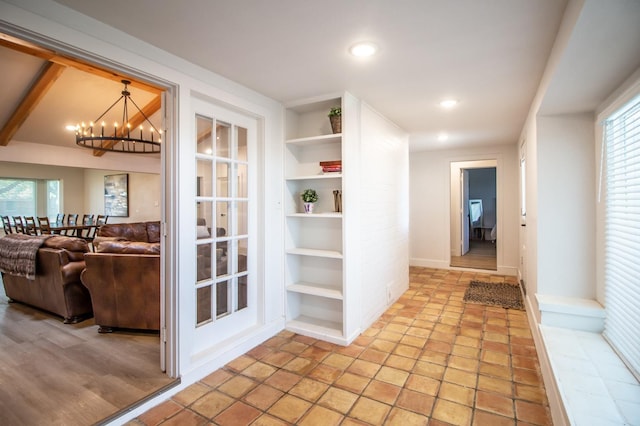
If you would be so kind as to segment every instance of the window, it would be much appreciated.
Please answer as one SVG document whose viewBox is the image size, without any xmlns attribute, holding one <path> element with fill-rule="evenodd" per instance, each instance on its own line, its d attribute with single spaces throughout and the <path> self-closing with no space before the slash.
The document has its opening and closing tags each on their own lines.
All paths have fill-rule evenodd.
<svg viewBox="0 0 640 426">
<path fill-rule="evenodd" d="M 46 215 L 53 219 L 60 210 L 60 181 L 54 180 L 18 179 L 6 178 L 0 178 L 0 214 L 10 216 L 41 216 Z"/>
<path fill-rule="evenodd" d="M 640 304 L 640 218 L 640 95 L 605 121 L 604 142 L 606 147 L 605 174 L 606 195 L 605 200 L 605 303 L 607 312 L 604 335 L 638 377 L 640 370 L 640 316 L 637 311 Z"/>
</svg>

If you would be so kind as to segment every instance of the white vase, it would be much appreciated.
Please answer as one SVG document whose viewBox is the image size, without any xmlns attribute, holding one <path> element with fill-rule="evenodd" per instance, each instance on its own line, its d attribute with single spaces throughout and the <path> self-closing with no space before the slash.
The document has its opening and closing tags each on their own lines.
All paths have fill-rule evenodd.
<svg viewBox="0 0 640 426">
<path fill-rule="evenodd" d="M 309 202 L 305 202 L 303 203 L 304 207 L 304 213 L 310 214 L 313 213 L 314 203 Z"/>
</svg>

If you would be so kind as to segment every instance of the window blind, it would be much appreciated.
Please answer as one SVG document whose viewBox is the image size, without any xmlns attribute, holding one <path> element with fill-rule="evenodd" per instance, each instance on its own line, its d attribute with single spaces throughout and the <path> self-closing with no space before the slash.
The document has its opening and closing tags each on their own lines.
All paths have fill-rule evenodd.
<svg viewBox="0 0 640 426">
<path fill-rule="evenodd" d="M 640 95 L 605 121 L 604 142 L 606 146 L 605 181 L 606 188 L 605 211 L 605 302 L 606 315 L 604 335 L 638 378 L 640 370 Z"/>
</svg>

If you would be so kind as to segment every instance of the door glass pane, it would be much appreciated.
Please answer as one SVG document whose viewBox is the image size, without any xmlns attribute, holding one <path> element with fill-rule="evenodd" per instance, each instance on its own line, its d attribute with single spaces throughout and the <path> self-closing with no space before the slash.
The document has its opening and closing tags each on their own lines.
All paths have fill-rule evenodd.
<svg viewBox="0 0 640 426">
<path fill-rule="evenodd" d="M 236 127 L 237 139 L 237 159 L 240 161 L 247 161 L 247 129 L 240 127 Z"/>
<path fill-rule="evenodd" d="M 246 198 L 248 193 L 247 164 L 237 164 L 237 174 L 238 190 L 237 197 L 242 198 Z"/>
<path fill-rule="evenodd" d="M 218 318 L 227 314 L 230 312 L 230 303 L 229 281 L 223 281 L 216 284 L 217 288 L 216 299 L 216 313 Z"/>
<path fill-rule="evenodd" d="M 245 272 L 247 269 L 247 262 L 248 242 L 248 238 L 238 239 L 237 246 L 238 247 L 237 254 L 238 259 L 237 264 L 237 273 Z"/>
<path fill-rule="evenodd" d="M 211 253 L 212 255 L 212 243 L 208 243 L 204 244 L 199 244 L 197 247 L 197 280 L 200 281 L 207 280 L 212 278 L 211 270 L 212 260 Z"/>
<path fill-rule="evenodd" d="M 248 232 L 248 203 L 243 201 L 236 202 L 237 208 L 237 235 L 246 235 Z"/>
<path fill-rule="evenodd" d="M 238 310 L 245 309 L 248 305 L 248 301 L 247 303 L 248 296 L 247 292 L 248 288 L 247 283 L 248 278 L 246 274 L 245 276 L 238 277 L 238 292 L 237 296 L 238 304 Z"/>
<path fill-rule="evenodd" d="M 196 139 L 197 153 L 202 154 L 213 155 L 213 119 L 197 115 L 196 118 Z"/>
<path fill-rule="evenodd" d="M 229 259 L 227 247 L 228 247 L 227 241 L 220 241 L 216 243 L 216 263 L 217 277 L 222 276 L 228 274 L 229 270 Z"/>
<path fill-rule="evenodd" d="M 213 162 L 209 160 L 198 159 L 196 167 L 197 176 L 196 183 L 196 196 L 207 197 L 212 197 L 213 195 L 212 181 L 213 169 Z"/>
<path fill-rule="evenodd" d="M 228 163 L 224 162 L 217 162 L 216 164 L 217 174 L 216 172 L 217 182 L 217 191 L 216 196 L 219 197 L 225 197 L 225 198 L 230 196 L 230 168 Z"/>
<path fill-rule="evenodd" d="M 220 201 L 216 203 L 216 237 L 222 237 L 230 235 L 229 228 L 229 213 L 230 203 L 225 201 Z"/>
<path fill-rule="evenodd" d="M 216 157 L 230 158 L 230 126 L 228 123 L 218 122 L 216 124 Z"/>
<path fill-rule="evenodd" d="M 211 230 L 212 218 L 214 217 L 213 206 L 213 201 L 200 201 L 196 203 L 196 233 L 198 239 L 212 237 L 212 228 Z"/>
<path fill-rule="evenodd" d="M 212 319 L 212 314 L 211 309 L 212 305 L 211 294 L 211 286 L 205 286 L 207 287 L 197 288 L 197 302 L 196 323 L 200 325 L 209 321 Z"/>
</svg>

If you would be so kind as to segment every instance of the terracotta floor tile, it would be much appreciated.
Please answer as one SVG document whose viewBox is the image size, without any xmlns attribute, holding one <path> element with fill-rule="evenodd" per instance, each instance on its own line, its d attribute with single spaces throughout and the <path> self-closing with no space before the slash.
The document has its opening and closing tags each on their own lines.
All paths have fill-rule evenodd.
<svg viewBox="0 0 640 426">
<path fill-rule="evenodd" d="M 425 350 L 436 352 L 439 352 L 445 354 L 450 354 L 452 347 L 451 343 L 444 342 L 430 339 L 424 346 Z"/>
<path fill-rule="evenodd" d="M 473 373 L 468 372 L 452 368 L 446 368 L 443 380 L 447 382 L 471 388 L 475 388 L 477 383 L 477 375 Z"/>
<path fill-rule="evenodd" d="M 262 384 L 264 385 L 260 385 L 243 397 L 243 401 L 263 411 L 267 410 L 273 403 L 283 396 L 284 392 L 267 385 Z"/>
<path fill-rule="evenodd" d="M 250 426 L 289 426 L 289 424 L 283 420 L 279 419 L 268 414 L 263 414 L 255 420 Z"/>
<path fill-rule="evenodd" d="M 298 424 L 302 426 L 336 426 L 340 424 L 344 417 L 344 416 L 336 412 L 320 406 L 313 406 Z"/>
<path fill-rule="evenodd" d="M 552 424 L 549 412 L 547 408 L 541 404 L 537 404 L 524 401 L 515 401 L 516 411 L 516 416 L 517 420 L 531 423 L 537 425 L 550 425 Z"/>
<path fill-rule="evenodd" d="M 359 394 L 364 390 L 371 380 L 368 378 L 350 373 L 345 373 L 336 380 L 333 385 L 340 388 Z"/>
<path fill-rule="evenodd" d="M 547 402 L 546 395 L 543 387 L 537 386 L 533 386 L 517 383 L 515 385 L 515 395 L 517 399 L 519 399 L 535 403 L 543 404 Z"/>
<path fill-rule="evenodd" d="M 375 377 L 378 380 L 399 386 L 403 386 L 407 379 L 408 379 L 409 373 L 405 371 L 385 366 L 383 366 Z"/>
<path fill-rule="evenodd" d="M 319 405 L 332 409 L 344 414 L 350 411 L 353 405 L 358 398 L 358 395 L 344 390 L 332 387 L 328 389 L 326 393 L 322 396 L 318 402 Z"/>
<path fill-rule="evenodd" d="M 428 362 L 421 361 L 417 361 L 412 371 L 413 373 L 429 377 L 437 380 L 441 380 L 444 374 L 445 368 L 443 365 L 435 364 Z"/>
<path fill-rule="evenodd" d="M 390 331 L 399 333 L 403 334 L 407 331 L 409 327 L 407 325 L 395 323 L 389 323 L 385 328 L 386 331 Z"/>
<path fill-rule="evenodd" d="M 479 370 L 480 374 L 483 374 L 489 376 L 496 377 L 504 379 L 511 380 L 512 376 L 512 371 L 510 367 L 496 364 L 493 364 L 482 362 L 481 361 Z"/>
<path fill-rule="evenodd" d="M 235 372 L 240 372 L 255 362 L 257 360 L 245 355 L 239 357 L 226 364 L 226 368 Z"/>
<path fill-rule="evenodd" d="M 296 423 L 307 411 L 313 404 L 291 395 L 285 395 L 272 406 L 267 412 L 272 415 L 291 423 Z"/>
<path fill-rule="evenodd" d="M 520 368 L 532 370 L 536 370 L 539 364 L 537 358 L 527 357 L 519 355 L 512 355 L 512 365 L 517 368 Z"/>
<path fill-rule="evenodd" d="M 400 344 L 410 346 L 417 348 L 421 350 L 425 345 L 426 343 L 426 339 L 422 337 L 418 337 L 410 335 L 404 335 L 400 340 Z"/>
<path fill-rule="evenodd" d="M 479 348 L 480 346 L 480 340 L 476 338 L 463 335 L 458 335 L 455 340 L 455 345 L 457 345 L 474 348 Z"/>
<path fill-rule="evenodd" d="M 504 380 L 499 378 L 482 375 L 479 375 L 478 380 L 477 389 L 489 392 L 493 392 L 508 397 L 512 397 L 513 393 L 513 383 L 509 380 Z"/>
<path fill-rule="evenodd" d="M 505 333 L 489 332 L 485 332 L 484 335 L 484 339 L 488 341 L 490 341 L 502 343 L 508 343 L 509 341 L 509 336 Z"/>
<path fill-rule="evenodd" d="M 392 409 L 384 425 L 393 426 L 406 426 L 410 425 L 412 426 L 427 425 L 429 421 L 428 417 L 399 408 L 392 408 Z"/>
<path fill-rule="evenodd" d="M 291 394 L 297 396 L 309 401 L 314 402 L 329 388 L 329 385 L 318 381 L 306 378 L 302 378 L 289 392 Z"/>
<path fill-rule="evenodd" d="M 261 361 L 277 367 L 282 367 L 292 360 L 295 356 L 287 352 L 274 352 L 264 357 Z"/>
<path fill-rule="evenodd" d="M 514 403 L 513 399 L 492 393 L 481 391 L 476 392 L 476 408 L 489 412 L 508 417 L 514 417 Z"/>
<path fill-rule="evenodd" d="M 447 382 L 443 382 L 439 390 L 437 397 L 471 407 L 473 407 L 474 398 L 475 390 L 472 388 L 465 387 Z"/>
<path fill-rule="evenodd" d="M 529 346 L 514 344 L 512 343 L 510 346 L 511 353 L 514 355 L 520 355 L 530 357 L 537 357 L 537 352 L 536 354 L 535 346 Z"/>
<path fill-rule="evenodd" d="M 448 366 L 454 368 L 474 373 L 478 371 L 479 365 L 479 361 L 475 359 L 468 358 L 451 355 L 449 359 Z"/>
<path fill-rule="evenodd" d="M 339 348 L 336 352 L 340 354 L 345 355 L 352 358 L 356 358 L 363 352 L 365 348 L 364 346 L 360 346 L 356 344 L 351 344 L 351 345 L 344 347 Z"/>
<path fill-rule="evenodd" d="M 296 341 L 292 341 L 282 345 L 279 349 L 279 350 L 289 352 L 296 355 L 301 353 L 305 350 L 306 350 L 309 345 Z"/>
<path fill-rule="evenodd" d="M 472 426 L 515 426 L 515 421 L 513 418 L 509 418 L 501 416 L 491 413 L 485 412 L 481 410 L 475 410 L 474 413 Z"/>
<path fill-rule="evenodd" d="M 364 397 L 360 397 L 349 414 L 352 417 L 374 425 L 382 425 L 391 408 L 390 406 L 374 400 Z"/>
<path fill-rule="evenodd" d="M 456 336 L 455 332 L 450 333 L 448 332 L 444 332 L 436 331 L 434 330 L 431 334 L 429 338 L 430 341 L 434 341 L 443 342 L 449 344 L 449 347 L 453 344 L 456 338 Z"/>
<path fill-rule="evenodd" d="M 265 383 L 284 392 L 288 391 L 296 384 L 301 380 L 301 376 L 284 370 L 279 370 L 266 380 Z"/>
<path fill-rule="evenodd" d="M 497 364 L 502 366 L 509 365 L 510 361 L 510 356 L 506 353 L 497 352 L 485 350 L 482 350 L 481 360 L 486 363 Z"/>
<path fill-rule="evenodd" d="M 354 358 L 347 356 L 335 353 L 333 353 L 325 358 L 322 363 L 342 370 L 346 369 L 354 360 Z"/>
<path fill-rule="evenodd" d="M 525 369 L 515 368 L 513 370 L 513 380 L 519 383 L 523 383 L 535 386 L 541 386 L 542 381 L 537 371 Z"/>
<path fill-rule="evenodd" d="M 387 353 L 387 354 L 392 352 L 397 344 L 396 342 L 380 339 L 375 339 L 369 346 L 370 348 L 378 350 Z"/>
<path fill-rule="evenodd" d="M 172 400 L 167 400 L 139 416 L 139 420 L 144 424 L 148 426 L 154 426 L 160 424 L 164 420 L 174 415 L 178 412 L 184 408 Z"/>
<path fill-rule="evenodd" d="M 166 426 L 204 426 L 209 423 L 207 419 L 189 410 L 182 410 L 174 416 L 170 418 L 161 425 Z"/>
<path fill-rule="evenodd" d="M 267 364 L 266 364 L 259 361 L 252 364 L 241 372 L 243 375 L 260 381 L 264 380 L 276 372 L 276 368 Z"/>
<path fill-rule="evenodd" d="M 303 358 L 299 357 L 293 359 L 285 365 L 282 368 L 300 375 L 303 375 L 314 368 L 317 362 Z"/>
<path fill-rule="evenodd" d="M 408 328 L 406 334 L 412 336 L 419 337 L 425 339 L 430 335 L 431 331 L 430 329 L 429 329 L 418 327 L 414 325 L 414 326 Z"/>
<path fill-rule="evenodd" d="M 455 425 L 466 426 L 471 424 L 472 408 L 442 399 L 437 399 L 432 416 L 435 419 Z"/>
<path fill-rule="evenodd" d="M 403 389 L 400 393 L 395 405 L 408 410 L 428 416 L 430 415 L 436 398 L 425 394 L 407 389 Z"/>
<path fill-rule="evenodd" d="M 212 387 L 216 387 L 233 377 L 233 374 L 223 369 L 219 369 L 202 379 L 201 382 L 207 385 Z"/>
<path fill-rule="evenodd" d="M 422 351 L 421 349 L 410 345 L 399 344 L 394 348 L 393 354 L 403 356 L 409 358 L 417 359 L 421 355 Z"/>
<path fill-rule="evenodd" d="M 385 365 L 390 367 L 399 369 L 407 371 L 411 371 L 414 367 L 417 361 L 414 359 L 392 354 L 387 359 L 385 362 Z"/>
<path fill-rule="evenodd" d="M 173 400 L 182 405 L 185 406 L 189 405 L 207 393 L 212 389 L 204 385 L 199 383 L 195 383 L 176 394 L 172 398 Z"/>
<path fill-rule="evenodd" d="M 308 377 L 330 384 L 334 383 L 337 378 L 342 374 L 342 371 L 338 369 L 324 364 L 320 364 L 308 373 Z"/>
<path fill-rule="evenodd" d="M 221 426 L 232 425 L 249 425 L 254 420 L 258 418 L 262 413 L 258 410 L 242 402 L 236 402 L 215 418 L 215 422 Z"/>
<path fill-rule="evenodd" d="M 447 365 L 448 359 L 450 355 L 449 353 L 444 353 L 436 352 L 428 350 L 424 350 L 422 354 L 419 358 L 420 361 L 424 361 L 445 366 Z"/>
<path fill-rule="evenodd" d="M 408 379 L 405 385 L 405 388 L 429 395 L 436 396 L 438 392 L 441 382 L 440 380 L 433 379 L 433 378 L 417 374 L 411 374 Z"/>
<path fill-rule="evenodd" d="M 207 418 L 212 418 L 216 416 L 235 402 L 235 399 L 220 392 L 217 391 L 213 391 L 208 393 L 191 405 L 190 409 Z"/>
<path fill-rule="evenodd" d="M 489 341 L 483 341 L 482 345 L 482 349 L 484 350 L 498 352 L 508 354 L 510 353 L 510 347 L 508 344 L 504 343 Z"/>
<path fill-rule="evenodd" d="M 356 359 L 346 370 L 350 372 L 364 377 L 373 378 L 377 373 L 381 367 L 380 364 L 363 360 L 361 359 Z"/>
<path fill-rule="evenodd" d="M 389 354 L 390 353 L 377 350 L 373 348 L 368 348 L 363 351 L 359 357 L 360 359 L 380 364 L 384 363 Z"/>
<path fill-rule="evenodd" d="M 243 396 L 247 393 L 257 385 L 257 383 L 250 379 L 242 376 L 237 376 L 222 384 L 218 389 L 222 392 L 235 398 L 239 398 Z"/>
<path fill-rule="evenodd" d="M 318 346 L 309 346 L 305 351 L 300 354 L 301 357 L 307 358 L 315 361 L 320 362 L 332 352 L 316 347 Z"/>
<path fill-rule="evenodd" d="M 363 392 L 362 395 L 381 402 L 391 405 L 393 405 L 399 394 L 402 388 L 401 387 L 386 383 L 375 380 L 372 380 Z"/>
<path fill-rule="evenodd" d="M 259 345 L 247 352 L 247 355 L 257 360 L 259 360 L 263 358 L 273 352 L 273 350 L 267 346 Z"/>
</svg>

